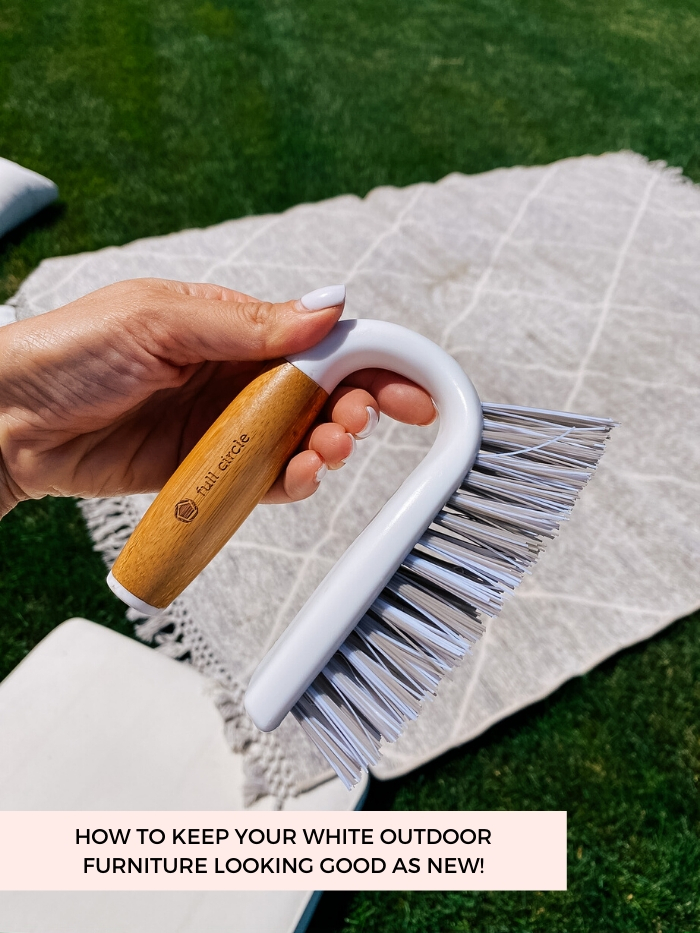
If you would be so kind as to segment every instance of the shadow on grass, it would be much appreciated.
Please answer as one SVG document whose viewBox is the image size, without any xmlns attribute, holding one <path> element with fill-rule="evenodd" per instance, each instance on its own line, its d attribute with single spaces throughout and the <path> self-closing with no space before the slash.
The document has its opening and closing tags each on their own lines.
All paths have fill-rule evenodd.
<svg viewBox="0 0 700 933">
<path fill-rule="evenodd" d="M 67 206 L 64 202 L 58 201 L 47 206 L 0 237 L 0 263 L 6 258 L 11 249 L 19 245 L 32 233 L 45 230 L 55 225 L 66 214 Z"/>
</svg>

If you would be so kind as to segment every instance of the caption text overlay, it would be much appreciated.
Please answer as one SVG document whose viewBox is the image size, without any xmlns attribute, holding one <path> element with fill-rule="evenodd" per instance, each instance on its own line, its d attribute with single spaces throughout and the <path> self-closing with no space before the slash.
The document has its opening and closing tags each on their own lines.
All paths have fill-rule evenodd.
<svg viewBox="0 0 700 933">
<path fill-rule="evenodd" d="M 372 812 L 154 811 L 0 811 L 0 890 L 138 891 L 201 890 L 566 890 L 566 811 L 376 811 Z"/>
</svg>

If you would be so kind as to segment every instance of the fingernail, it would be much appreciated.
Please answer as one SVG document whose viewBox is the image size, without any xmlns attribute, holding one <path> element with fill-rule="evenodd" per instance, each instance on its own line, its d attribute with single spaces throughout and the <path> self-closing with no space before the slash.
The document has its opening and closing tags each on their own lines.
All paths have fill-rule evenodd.
<svg viewBox="0 0 700 933">
<path fill-rule="evenodd" d="M 346 295 L 345 285 L 330 285 L 312 291 L 303 296 L 300 300 L 303 310 L 310 311 L 318 311 L 323 310 L 344 304 Z"/>
<path fill-rule="evenodd" d="M 343 464 L 345 464 L 355 452 L 356 448 L 356 442 L 355 437 L 351 434 L 346 434 L 351 439 L 352 447 L 350 452 L 345 459 L 340 462 Z"/>
<path fill-rule="evenodd" d="M 328 468 L 325 461 L 317 471 L 315 475 L 315 483 L 319 484 L 328 471 Z"/>
<path fill-rule="evenodd" d="M 375 429 L 378 423 L 379 417 L 375 409 L 370 406 L 366 406 L 367 416 L 367 421 L 363 429 L 354 435 L 358 439 L 364 439 L 371 435 L 371 434 Z"/>
<path fill-rule="evenodd" d="M 432 419 L 424 425 L 425 427 L 433 425 L 437 420 L 439 416 L 439 413 L 437 409 L 434 405 L 434 415 Z"/>
</svg>

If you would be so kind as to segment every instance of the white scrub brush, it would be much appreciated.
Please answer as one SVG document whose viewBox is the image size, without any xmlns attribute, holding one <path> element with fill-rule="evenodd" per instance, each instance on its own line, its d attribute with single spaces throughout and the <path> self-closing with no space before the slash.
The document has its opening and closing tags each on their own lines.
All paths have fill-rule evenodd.
<svg viewBox="0 0 700 933">
<path fill-rule="evenodd" d="M 266 492 L 318 414 L 331 391 L 351 372 L 370 367 L 389 369 L 415 381 L 430 393 L 441 418 L 437 437 L 429 453 L 335 565 L 255 671 L 246 693 L 246 710 L 262 731 L 274 730 L 290 711 L 348 788 L 379 758 L 382 741 L 395 741 L 406 722 L 416 718 L 425 698 L 435 694 L 440 680 L 481 637 L 484 618 L 495 616 L 573 507 L 578 494 L 593 473 L 613 423 L 607 419 L 507 405 L 482 404 L 472 384 L 455 360 L 431 341 L 400 326 L 372 320 L 341 321 L 323 341 L 309 351 L 271 364 L 231 403 L 166 484 L 130 538 L 107 579 L 113 591 L 129 605 L 150 616 L 163 610 L 214 556 Z"/>
</svg>

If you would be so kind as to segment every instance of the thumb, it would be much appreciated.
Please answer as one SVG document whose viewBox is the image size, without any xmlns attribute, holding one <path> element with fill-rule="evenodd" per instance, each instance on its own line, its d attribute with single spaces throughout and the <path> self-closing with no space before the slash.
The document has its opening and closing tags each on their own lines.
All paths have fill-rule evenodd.
<svg viewBox="0 0 700 933">
<path fill-rule="evenodd" d="M 258 300 L 224 288 L 192 285 L 187 287 L 187 292 L 168 308 L 164 329 L 159 328 L 159 336 L 169 359 L 179 365 L 204 361 L 262 361 L 288 355 L 308 349 L 326 336 L 341 316 L 345 302 L 345 285 L 326 286 L 308 293 L 299 299 L 277 304 Z"/>
</svg>

